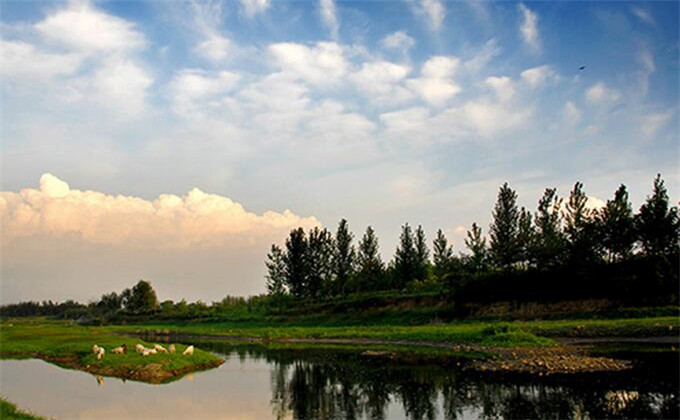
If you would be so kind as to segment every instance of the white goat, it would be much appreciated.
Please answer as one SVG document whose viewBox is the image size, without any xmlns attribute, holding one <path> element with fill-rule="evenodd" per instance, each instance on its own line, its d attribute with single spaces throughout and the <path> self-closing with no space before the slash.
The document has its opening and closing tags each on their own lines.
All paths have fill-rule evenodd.
<svg viewBox="0 0 680 420">
<path fill-rule="evenodd" d="M 174 354 L 176 349 L 175 350 L 175 345 L 173 344 L 171 344 L 168 349 L 170 354 Z"/>
<path fill-rule="evenodd" d="M 136 352 L 142 354 L 145 349 L 144 345 L 138 344 L 135 346 Z"/>
<path fill-rule="evenodd" d="M 194 350 L 194 346 L 192 345 L 191 345 L 184 350 L 183 355 L 187 355 L 189 356 L 193 355 Z"/>
<path fill-rule="evenodd" d="M 98 360 L 104 359 L 103 358 L 105 354 L 105 349 L 102 347 L 98 347 L 98 351 L 96 355 L 96 356 Z"/>
<path fill-rule="evenodd" d="M 125 349 L 123 346 L 119 346 L 119 347 L 114 348 L 111 350 L 112 354 L 123 354 L 125 353 Z"/>
<path fill-rule="evenodd" d="M 157 354 L 157 350 L 155 349 L 151 349 L 145 348 L 142 353 L 142 356 L 145 356 Z"/>
<path fill-rule="evenodd" d="M 153 348 L 159 352 L 163 353 L 167 353 L 168 351 L 162 346 L 158 344 L 155 344 Z"/>
<path fill-rule="evenodd" d="M 92 351 L 95 356 L 98 354 L 100 347 L 98 345 L 94 344 L 92 348 Z"/>
</svg>

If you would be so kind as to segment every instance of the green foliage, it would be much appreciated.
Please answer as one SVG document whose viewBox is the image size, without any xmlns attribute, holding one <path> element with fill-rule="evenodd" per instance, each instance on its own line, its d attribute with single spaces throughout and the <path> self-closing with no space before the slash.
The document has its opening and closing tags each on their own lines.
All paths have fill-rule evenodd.
<svg viewBox="0 0 680 420">
<path fill-rule="evenodd" d="M 39 416 L 28 413 L 18 409 L 16 405 L 0 397 L 0 419 L 7 420 L 44 420 L 44 418 Z"/>
<path fill-rule="evenodd" d="M 427 246 L 426 237 L 421 225 L 416 228 L 414 241 L 415 253 L 415 274 L 412 280 L 424 281 L 428 281 L 428 273 L 430 264 L 429 257 L 429 250 Z"/>
<path fill-rule="evenodd" d="M 135 313 L 147 313 L 156 310 L 159 306 L 155 291 L 153 289 L 150 283 L 144 280 L 140 280 L 131 290 L 127 289 L 121 294 L 123 303 L 126 310 Z"/>
<path fill-rule="evenodd" d="M 599 214 L 599 219 L 603 246 L 607 250 L 609 261 L 618 261 L 631 256 L 633 245 L 635 241 L 635 231 L 633 214 L 631 205 L 628 199 L 628 193 L 625 186 L 621 185 L 616 192 L 613 200 L 608 200 L 606 205 Z"/>
<path fill-rule="evenodd" d="M 586 266 L 594 264 L 599 258 L 600 250 L 598 228 L 596 218 L 596 213 L 587 208 L 587 196 L 583 190 L 583 184 L 576 182 L 570 194 L 563 217 L 565 226 L 564 230 L 566 242 L 568 265 L 573 267 L 578 266 Z"/>
<path fill-rule="evenodd" d="M 304 230 L 303 228 L 298 228 L 291 231 L 285 243 L 286 251 L 284 258 L 286 269 L 286 285 L 293 296 L 300 297 L 307 295 L 308 267 L 308 258 L 307 253 L 308 245 Z"/>
<path fill-rule="evenodd" d="M 447 239 L 441 229 L 439 229 L 433 242 L 433 272 L 437 280 L 441 282 L 446 274 L 454 270 L 455 259 L 452 248 L 449 244 Z"/>
<path fill-rule="evenodd" d="M 402 231 L 400 237 L 400 242 L 397 248 L 394 259 L 393 278 L 393 283 L 395 288 L 404 288 L 406 284 L 417 277 L 418 273 L 418 263 L 414 237 L 411 227 L 407 223 L 402 226 Z"/>
<path fill-rule="evenodd" d="M 270 253 L 267 254 L 267 261 L 265 262 L 267 270 L 266 279 L 266 286 L 269 295 L 278 296 L 285 294 L 286 272 L 286 267 L 283 253 L 280 247 L 274 244 L 272 244 Z"/>
<path fill-rule="evenodd" d="M 678 252 L 678 243 L 680 236 L 680 219 L 678 216 L 678 208 L 674 206 L 670 207 L 667 191 L 659 173 L 654 181 L 653 194 L 647 197 L 646 201 L 640 208 L 639 213 L 635 219 L 637 231 L 643 251 L 648 256 L 654 256 L 669 255 Z"/>
<path fill-rule="evenodd" d="M 549 188 L 545 190 L 543 197 L 539 201 L 535 221 L 536 228 L 535 239 L 533 250 L 534 258 L 539 269 L 552 269 L 559 266 L 564 260 L 566 247 L 565 240 L 561 227 L 561 218 L 560 209 L 563 201 L 558 197 L 554 188 Z"/>
<path fill-rule="evenodd" d="M 308 236 L 307 265 L 308 273 L 307 294 L 312 297 L 316 297 L 321 296 L 322 292 L 331 288 L 333 279 L 333 241 L 331 233 L 327 230 L 316 227 L 310 231 Z"/>
<path fill-rule="evenodd" d="M 510 188 L 506 182 L 502 186 L 499 191 L 497 200 L 493 212 L 493 219 L 490 229 L 490 252 L 492 260 L 497 267 L 504 268 L 510 268 L 518 261 L 520 253 L 520 245 L 518 241 L 518 232 L 519 210 L 517 204 L 517 195 L 515 191 Z"/>
<path fill-rule="evenodd" d="M 483 272 L 489 269 L 489 254 L 485 239 L 482 235 L 482 229 L 475 223 L 473 222 L 471 230 L 467 232 L 467 237 L 465 240 L 465 244 L 471 253 L 465 260 L 469 271 L 473 273 Z"/>
<path fill-rule="evenodd" d="M 372 227 L 368 226 L 358 246 L 357 263 L 358 268 L 356 276 L 358 285 L 354 291 L 372 291 L 381 289 L 384 285 L 385 268 L 379 252 L 379 248 L 378 239 Z"/>
<path fill-rule="evenodd" d="M 349 227 L 346 220 L 342 219 L 339 223 L 335 238 L 335 249 L 333 263 L 333 270 L 335 277 L 335 282 L 334 293 L 343 293 L 348 282 L 355 272 L 356 256 L 355 250 L 352 244 L 353 238 L 353 234 L 349 231 Z"/>
</svg>

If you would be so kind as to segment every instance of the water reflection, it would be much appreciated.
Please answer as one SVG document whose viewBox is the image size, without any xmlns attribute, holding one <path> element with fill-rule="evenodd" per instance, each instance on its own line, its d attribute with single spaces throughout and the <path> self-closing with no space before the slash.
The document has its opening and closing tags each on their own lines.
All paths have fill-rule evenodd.
<svg viewBox="0 0 680 420">
<path fill-rule="evenodd" d="M 633 372 L 543 377 L 483 375 L 460 369 L 455 361 L 431 360 L 424 364 L 363 355 L 359 352 L 347 350 L 276 348 L 220 343 L 201 343 L 200 348 L 209 348 L 226 356 L 228 361 L 217 369 L 197 373 L 170 384 L 154 385 L 93 376 L 86 373 L 61 369 L 38 360 L 0 362 L 0 393 L 20 406 L 49 418 L 95 418 L 118 419 L 127 418 L 202 419 L 215 418 L 290 419 L 359 419 L 578 418 L 678 418 L 678 352 L 656 353 L 648 360 L 641 360 Z"/>
<path fill-rule="evenodd" d="M 367 357 L 355 351 L 307 349 L 268 349 L 244 346 L 233 347 L 215 343 L 214 349 L 225 353 L 234 352 L 247 359 L 264 360 L 272 367 L 271 379 L 273 415 L 278 419 L 290 417 L 302 419 L 357 418 L 384 419 L 393 417 L 395 405 L 400 405 L 400 416 L 412 419 L 511 418 L 678 418 L 680 414 L 678 395 L 678 352 L 659 353 L 647 361 L 639 360 L 635 371 L 602 374 L 561 375 L 541 378 L 518 375 L 479 374 L 455 368 L 455 363 L 406 364 L 388 359 Z"/>
</svg>

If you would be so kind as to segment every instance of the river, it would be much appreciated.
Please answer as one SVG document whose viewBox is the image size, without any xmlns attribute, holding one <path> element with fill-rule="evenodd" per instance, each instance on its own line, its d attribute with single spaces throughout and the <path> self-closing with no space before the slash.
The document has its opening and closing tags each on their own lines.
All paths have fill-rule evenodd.
<svg viewBox="0 0 680 420">
<path fill-rule="evenodd" d="M 361 418 L 376 419 L 562 418 L 678 418 L 678 351 L 635 353 L 635 369 L 626 372 L 556 375 L 544 377 L 491 373 L 478 373 L 463 369 L 456 360 L 394 361 L 387 357 L 370 357 L 349 349 L 299 348 L 275 348 L 219 342 L 199 344 L 222 355 L 227 362 L 216 369 L 192 374 L 167 384 L 153 385 L 113 378 L 100 378 L 84 372 L 63 369 L 39 360 L 5 360 L 0 362 L 0 394 L 21 408 L 49 418 L 64 419 L 286 419 L 290 418 L 309 419 Z"/>
</svg>

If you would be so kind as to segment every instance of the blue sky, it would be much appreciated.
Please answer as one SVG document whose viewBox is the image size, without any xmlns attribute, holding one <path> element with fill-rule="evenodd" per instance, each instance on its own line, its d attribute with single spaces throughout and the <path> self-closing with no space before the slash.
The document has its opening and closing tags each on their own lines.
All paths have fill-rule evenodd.
<svg viewBox="0 0 680 420">
<path fill-rule="evenodd" d="M 582 181 L 595 206 L 609 198 L 620 183 L 627 184 L 636 209 L 650 192 L 653 176 L 661 171 L 676 203 L 678 188 L 678 144 L 679 4 L 675 2 L 508 2 L 418 0 L 400 1 L 298 1 L 237 0 L 221 2 L 38 2 L 1 2 L 1 117 L 3 214 L 5 224 L 2 292 L 9 300 L 28 296 L 22 281 L 34 285 L 31 291 L 51 298 L 57 292 L 49 279 L 57 273 L 60 294 L 87 299 L 147 276 L 169 297 L 214 298 L 216 293 L 249 294 L 262 290 L 262 260 L 270 242 L 282 242 L 286 230 L 297 223 L 332 227 L 345 216 L 358 237 L 369 223 L 377 229 L 385 259 L 391 258 L 402 223 L 422 224 L 431 238 L 438 227 L 446 231 L 456 250 L 462 251 L 464 232 L 474 220 L 487 228 L 498 185 L 506 181 L 519 192 L 520 204 L 533 209 L 544 188 L 555 186 L 564 197 L 575 181 Z M 150 232 L 110 236 L 123 214 L 146 221 L 139 226 L 155 226 L 184 247 L 172 264 L 168 252 Z M 204 227 L 190 224 L 207 214 L 197 199 L 229 227 L 217 235 L 195 235 Z M 152 211 L 163 193 L 179 197 L 184 219 Z M 106 270 L 103 281 L 82 290 L 83 279 Z M 188 276 L 204 287 L 188 290 L 181 285 Z M 220 198 L 215 200 L 187 193 L 195 188 Z M 65 217 L 65 201 L 87 212 L 81 216 L 71 207 Z M 222 251 L 239 254 L 228 262 L 218 256 Z M 39 263 L 26 257 L 46 253 Z"/>
</svg>

